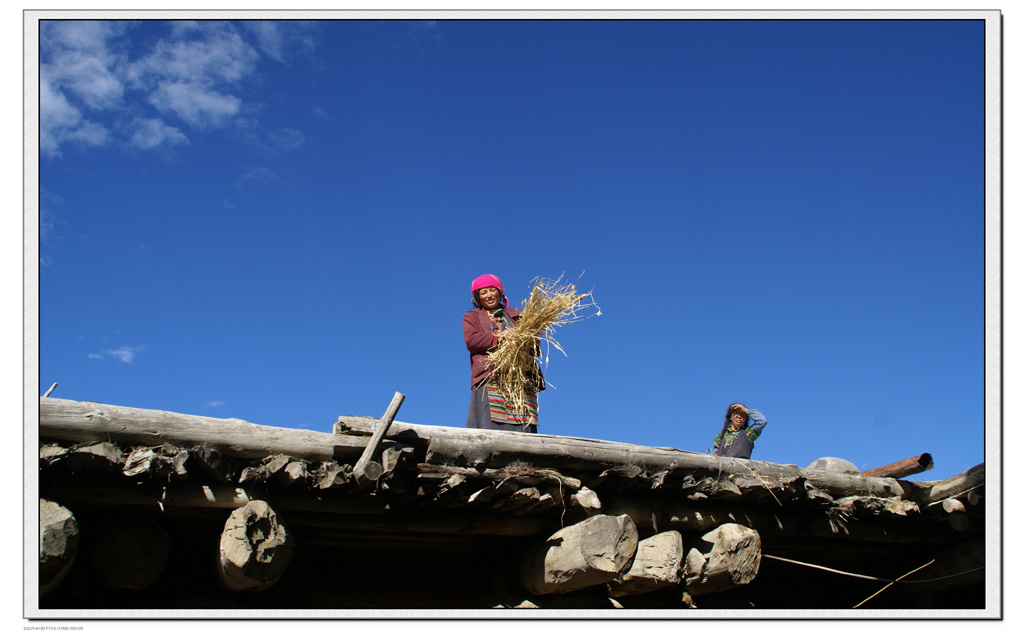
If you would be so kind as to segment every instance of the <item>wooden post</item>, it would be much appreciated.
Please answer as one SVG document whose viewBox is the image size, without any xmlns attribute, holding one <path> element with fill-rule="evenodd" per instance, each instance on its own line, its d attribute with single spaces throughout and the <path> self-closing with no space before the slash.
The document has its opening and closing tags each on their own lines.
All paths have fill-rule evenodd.
<svg viewBox="0 0 1024 638">
<path fill-rule="evenodd" d="M 220 541 L 220 560 L 218 564 L 218 572 L 221 581 L 229 590 L 237 592 L 259 592 L 271 587 L 281 578 L 291 560 L 294 546 L 293 540 L 271 507 L 264 501 L 252 501 L 233 511 L 226 522 Z"/>
<path fill-rule="evenodd" d="M 613 516 L 598 515 L 560 530 L 548 538 L 542 545 L 531 548 L 523 555 L 519 571 L 520 584 L 530 593 L 536 595 L 559 594 L 609 582 L 631 566 L 638 544 L 638 535 L 636 527 L 628 516 Z"/>
<path fill-rule="evenodd" d="M 738 524 L 725 524 L 706 534 L 701 539 L 702 543 L 697 545 L 687 553 L 685 564 L 685 574 L 686 590 L 692 597 L 722 591 L 751 582 L 757 574 L 760 565 L 761 553 L 760 537 L 756 531 Z"/>
<path fill-rule="evenodd" d="M 676 531 L 667 531 L 640 541 L 631 569 L 620 579 L 608 584 L 609 594 L 613 597 L 619 597 L 642 594 L 678 584 L 682 581 L 684 553 L 682 535 Z"/>
<path fill-rule="evenodd" d="M 40 536 L 39 553 L 39 596 L 45 596 L 56 588 L 66 577 L 74 562 L 79 544 L 79 530 L 77 522 L 70 510 L 57 503 L 44 499 L 39 500 L 39 532 Z"/>
<path fill-rule="evenodd" d="M 126 517 L 107 522 L 97 537 L 92 554 L 94 571 L 98 580 L 108 588 L 116 590 L 141 591 L 153 584 L 164 570 L 169 552 L 169 540 L 167 534 L 154 522 L 144 517 Z"/>
<path fill-rule="evenodd" d="M 353 469 L 353 475 L 358 484 L 364 484 L 375 480 L 382 475 L 382 469 L 380 464 L 372 460 L 375 455 L 380 444 L 392 423 L 405 397 L 402 393 L 396 392 L 391 402 L 380 421 L 376 425 L 373 435 Z"/>
<path fill-rule="evenodd" d="M 928 452 L 920 455 L 903 460 L 884 466 L 868 470 L 861 472 L 861 476 L 899 478 L 923 472 L 934 468 L 932 456 Z"/>
</svg>

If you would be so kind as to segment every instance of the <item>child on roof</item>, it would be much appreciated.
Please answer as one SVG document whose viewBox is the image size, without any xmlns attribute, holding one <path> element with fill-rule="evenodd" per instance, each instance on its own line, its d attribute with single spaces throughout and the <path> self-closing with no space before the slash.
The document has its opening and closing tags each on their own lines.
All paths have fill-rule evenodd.
<svg viewBox="0 0 1024 638">
<path fill-rule="evenodd" d="M 740 403 L 734 403 L 729 406 L 725 416 L 725 420 L 722 430 L 714 441 L 715 456 L 722 456 L 749 459 L 754 446 L 754 442 L 761 434 L 766 424 L 766 420 L 763 414 L 758 410 L 748 408 Z"/>
</svg>

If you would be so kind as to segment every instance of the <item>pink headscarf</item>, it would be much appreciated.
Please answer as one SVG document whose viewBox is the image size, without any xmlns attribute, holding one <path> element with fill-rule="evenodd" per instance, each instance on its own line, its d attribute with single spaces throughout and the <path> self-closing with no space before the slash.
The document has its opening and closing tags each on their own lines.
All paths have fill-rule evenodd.
<svg viewBox="0 0 1024 638">
<path fill-rule="evenodd" d="M 474 293 L 482 288 L 491 287 L 496 287 L 504 296 L 504 289 L 502 283 L 498 277 L 490 274 L 485 274 L 474 279 L 472 283 L 471 292 Z"/>
<path fill-rule="evenodd" d="M 474 300 L 474 304 L 478 304 L 477 297 L 477 291 L 484 288 L 493 287 L 498 289 L 502 296 L 502 306 L 507 306 L 508 302 L 502 283 L 498 277 L 490 274 L 485 274 L 474 279 L 471 286 L 471 290 Z"/>
</svg>

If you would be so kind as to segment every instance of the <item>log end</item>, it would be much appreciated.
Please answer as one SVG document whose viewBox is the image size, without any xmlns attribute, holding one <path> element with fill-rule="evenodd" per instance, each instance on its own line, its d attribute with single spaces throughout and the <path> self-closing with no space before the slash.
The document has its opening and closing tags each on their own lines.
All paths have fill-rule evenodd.
<svg viewBox="0 0 1024 638">
<path fill-rule="evenodd" d="M 231 591 L 256 593 L 268 589 L 278 582 L 289 564 L 294 550 L 294 541 L 272 508 L 266 502 L 255 500 L 233 511 L 226 522 L 221 538 L 218 571 L 222 584 Z"/>
<path fill-rule="evenodd" d="M 77 522 L 71 511 L 57 503 L 44 499 L 40 499 L 40 509 L 39 580 L 40 596 L 45 596 L 57 588 L 70 571 L 75 559 L 79 543 L 79 530 Z"/>
<path fill-rule="evenodd" d="M 608 585 L 609 595 L 616 597 L 640 595 L 682 583 L 684 553 L 682 537 L 679 532 L 674 530 L 655 535 L 643 540 L 638 545 L 635 557 L 628 572 Z"/>
<path fill-rule="evenodd" d="M 685 563 L 685 581 L 687 591 L 692 595 L 708 594 L 750 583 L 758 573 L 761 556 L 760 535 L 754 530 L 735 523 L 729 523 L 721 526 L 703 536 L 699 545 L 688 552 Z"/>
<path fill-rule="evenodd" d="M 520 582 L 531 594 L 540 595 L 565 593 L 597 585 L 603 585 L 618 577 L 632 566 L 638 543 L 638 531 L 631 518 L 626 515 L 615 516 L 597 515 L 560 530 L 548 538 L 543 544 L 528 551 L 521 564 L 520 571 Z"/>
</svg>

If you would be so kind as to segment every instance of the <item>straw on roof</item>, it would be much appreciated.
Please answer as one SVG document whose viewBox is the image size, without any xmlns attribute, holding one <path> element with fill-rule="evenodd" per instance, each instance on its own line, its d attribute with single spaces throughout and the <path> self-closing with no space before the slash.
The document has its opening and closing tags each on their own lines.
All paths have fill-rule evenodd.
<svg viewBox="0 0 1024 638">
<path fill-rule="evenodd" d="M 497 348 L 488 355 L 494 370 L 494 376 L 502 385 L 506 400 L 514 410 L 525 406 L 527 391 L 536 390 L 539 377 L 539 367 L 537 359 L 542 353 L 542 344 L 546 344 L 565 354 L 563 349 L 554 336 L 556 329 L 602 313 L 593 300 L 592 293 L 578 293 L 574 284 L 565 282 L 560 277 L 554 280 L 534 279 L 531 294 L 525 302 L 516 327 L 508 332 L 499 342 Z"/>
</svg>

